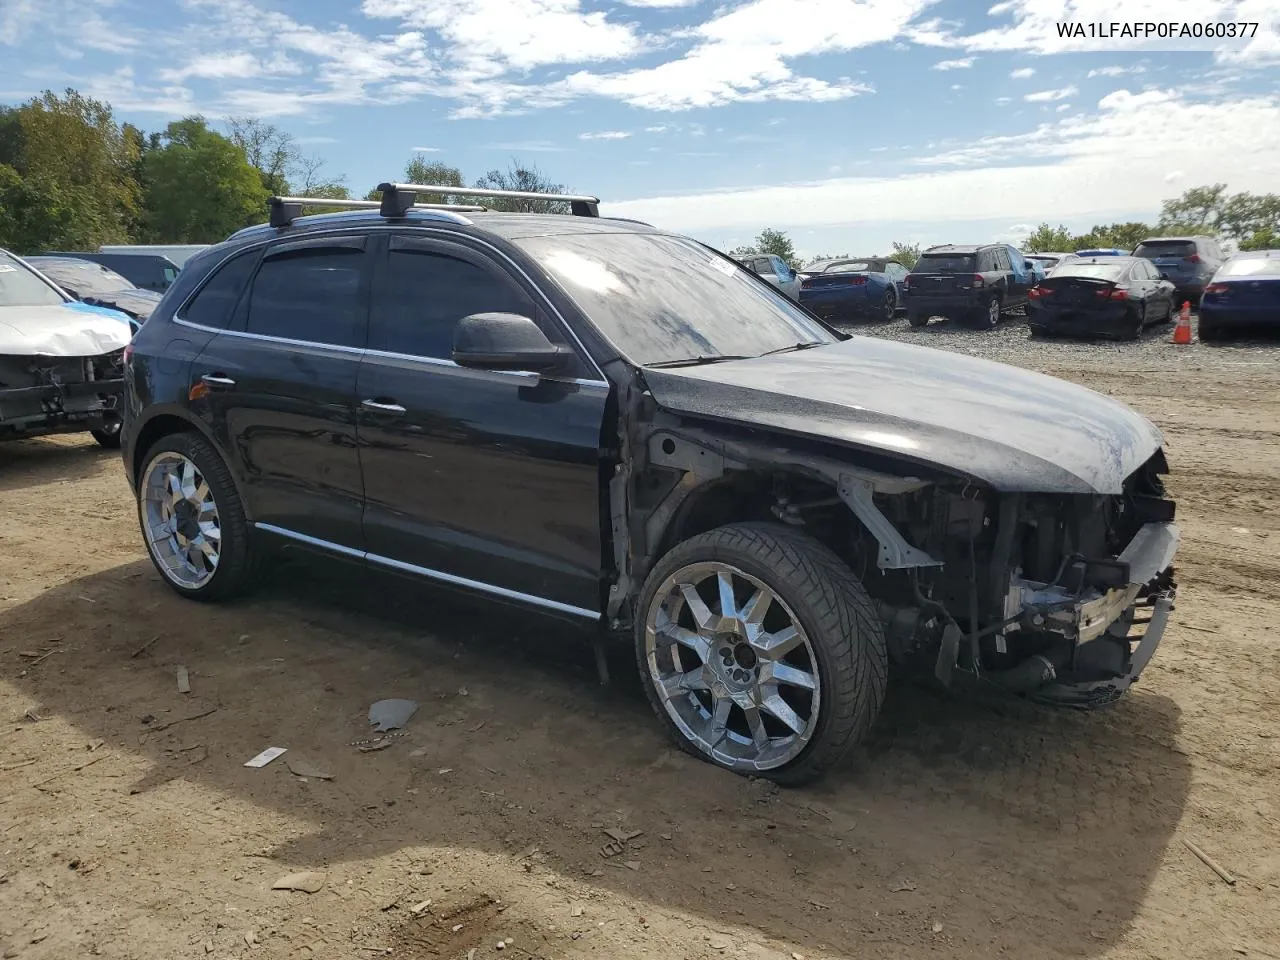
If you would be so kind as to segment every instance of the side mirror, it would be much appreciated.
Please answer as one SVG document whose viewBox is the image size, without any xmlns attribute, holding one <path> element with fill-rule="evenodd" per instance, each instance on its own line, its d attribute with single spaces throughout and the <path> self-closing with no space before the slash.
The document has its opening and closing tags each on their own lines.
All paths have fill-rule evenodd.
<svg viewBox="0 0 1280 960">
<path fill-rule="evenodd" d="M 552 344 L 532 319 L 518 314 L 502 313 L 484 313 L 467 316 L 460 321 L 454 331 L 452 358 L 458 366 L 488 370 L 549 372 L 565 364 L 573 354 L 568 348 Z"/>
</svg>

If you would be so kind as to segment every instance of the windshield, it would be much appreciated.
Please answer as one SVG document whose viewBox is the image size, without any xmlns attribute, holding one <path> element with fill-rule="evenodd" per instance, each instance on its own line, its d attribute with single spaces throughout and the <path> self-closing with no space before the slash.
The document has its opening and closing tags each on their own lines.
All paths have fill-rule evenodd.
<svg viewBox="0 0 1280 960">
<path fill-rule="evenodd" d="M 975 256 L 971 254 L 942 254 L 934 255 L 926 254 L 920 258 L 913 272 L 918 273 L 974 273 Z"/>
<path fill-rule="evenodd" d="M 1114 280 L 1120 277 L 1127 268 L 1127 264 L 1089 263 L 1074 263 L 1064 267 L 1055 273 L 1055 278 L 1069 278 L 1074 277 L 1097 278 L 1109 280 Z"/>
<path fill-rule="evenodd" d="M 839 339 L 777 290 L 695 241 L 674 236 L 628 233 L 597 233 L 519 239 L 514 241 L 556 279 L 598 329 L 632 362 L 647 364 L 720 356 L 754 356 L 804 343 L 833 343 Z"/>
<path fill-rule="evenodd" d="M 1165 258 L 1190 256 L 1196 252 L 1195 242 L 1187 241 L 1150 241 L 1140 244 L 1134 252 L 1134 256 L 1146 258 Z"/>
<path fill-rule="evenodd" d="M 874 266 L 870 263 L 866 261 L 851 261 L 837 263 L 827 268 L 824 273 L 843 273 L 866 272 L 872 271 L 879 272 L 883 270 L 883 266 Z"/>
<path fill-rule="evenodd" d="M 36 258 L 30 261 L 32 265 L 79 298 L 123 290 L 134 289 L 134 285 L 124 277 L 104 266 L 86 261 L 61 261 L 54 259 L 44 260 Z"/>
<path fill-rule="evenodd" d="M 0 252 L 0 307 L 58 306 L 66 302 L 63 296 L 25 265 L 6 253 Z"/>
<path fill-rule="evenodd" d="M 1231 260 L 1224 264 L 1219 273 L 1218 277 L 1235 276 L 1249 276 L 1272 275 L 1280 274 L 1280 258 L 1272 257 L 1251 257 Z"/>
</svg>

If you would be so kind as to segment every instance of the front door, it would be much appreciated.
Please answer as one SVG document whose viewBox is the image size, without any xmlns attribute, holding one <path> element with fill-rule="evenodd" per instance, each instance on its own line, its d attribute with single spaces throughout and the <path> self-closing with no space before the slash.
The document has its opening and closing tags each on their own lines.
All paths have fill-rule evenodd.
<svg viewBox="0 0 1280 960">
<path fill-rule="evenodd" d="M 396 235 L 378 258 L 369 345 L 358 379 L 359 437 L 366 501 L 363 530 L 371 563 L 584 616 L 599 613 L 602 563 L 600 446 L 608 388 L 584 357 L 568 378 L 464 369 L 451 362 L 453 329 L 465 315 L 506 311 L 534 318 L 554 342 L 570 344 L 570 337 L 550 318 L 541 299 L 485 252 L 449 241 Z"/>
<path fill-rule="evenodd" d="M 231 325 L 211 339 L 192 365 L 192 386 L 205 395 L 192 407 L 205 415 L 239 479 L 249 517 L 259 528 L 282 535 L 315 539 L 357 552 L 361 551 L 362 489 L 355 429 L 356 380 L 367 330 L 368 289 L 371 278 L 367 237 L 347 236 L 282 242 L 268 247 Z"/>
</svg>

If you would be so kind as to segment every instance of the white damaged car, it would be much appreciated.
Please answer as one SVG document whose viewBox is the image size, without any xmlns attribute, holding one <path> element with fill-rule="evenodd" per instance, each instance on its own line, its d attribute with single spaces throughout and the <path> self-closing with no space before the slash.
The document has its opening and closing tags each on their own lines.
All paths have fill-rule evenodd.
<svg viewBox="0 0 1280 960">
<path fill-rule="evenodd" d="M 122 356 L 136 328 L 128 316 L 114 310 L 79 303 L 21 259 L 0 248 L 0 441 L 59 433 L 88 431 L 105 447 L 120 446 L 119 398 L 122 387 Z"/>
</svg>

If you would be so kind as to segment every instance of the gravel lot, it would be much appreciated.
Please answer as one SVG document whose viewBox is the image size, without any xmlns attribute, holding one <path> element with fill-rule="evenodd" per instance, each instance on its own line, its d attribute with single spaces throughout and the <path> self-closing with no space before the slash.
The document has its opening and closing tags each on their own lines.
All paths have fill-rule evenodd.
<svg viewBox="0 0 1280 960">
<path fill-rule="evenodd" d="M 1065 376 L 1132 403 L 1166 429 L 1183 533 L 1175 620 L 1140 685 L 1115 709 L 1083 716 L 1006 700 L 958 701 L 925 688 L 894 687 L 870 743 L 819 787 L 787 792 L 717 771 L 667 747 L 621 653 L 612 690 L 595 686 L 587 646 L 562 626 L 522 615 L 485 616 L 477 605 L 371 578 L 353 592 L 349 570 L 294 565 L 245 602 L 203 609 L 172 596 L 145 559 L 118 459 L 79 436 L 0 445 L 0 956 L 55 960 L 93 955 L 133 960 L 371 957 L 383 948 L 408 958 L 921 958 L 1280 958 L 1280 679 L 1280 343 L 1174 347 L 1161 327 L 1136 344 L 1088 345 L 1031 340 L 1016 320 L 991 333 L 897 323 L 859 331 L 980 354 Z M 422 703 L 407 735 L 384 751 L 360 753 L 370 702 L 399 695 Z M 314 894 L 270 889 L 293 871 L 321 871 L 326 885 Z M 605 827 L 642 832 L 618 857 L 601 856 Z M 1239 879 L 1230 887 L 1189 852 L 1182 840 L 1198 843 Z M 242 764 L 270 744 L 290 752 L 262 770 Z M 333 780 L 290 775 L 290 758 L 323 767 Z M 178 667 L 189 671 L 191 693 L 177 692 Z"/>
</svg>

